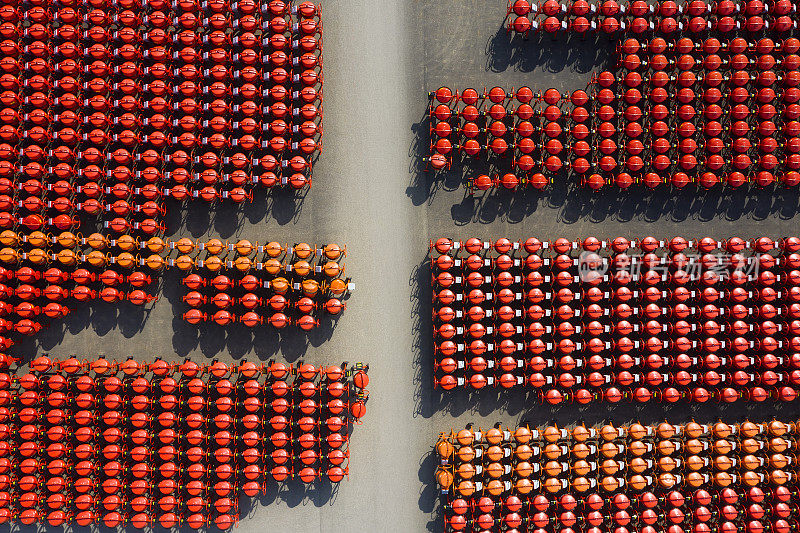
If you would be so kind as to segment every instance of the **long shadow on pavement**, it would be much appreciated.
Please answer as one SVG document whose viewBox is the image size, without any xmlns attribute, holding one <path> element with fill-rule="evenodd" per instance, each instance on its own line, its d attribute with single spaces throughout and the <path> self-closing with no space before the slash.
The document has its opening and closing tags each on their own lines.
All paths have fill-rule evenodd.
<svg viewBox="0 0 800 533">
<path fill-rule="evenodd" d="M 504 72 L 510 69 L 522 72 L 533 72 L 539 70 L 550 73 L 559 73 L 566 70 L 581 74 L 585 74 L 594 70 L 609 68 L 614 60 L 615 41 L 600 34 L 592 34 L 583 38 L 571 32 L 566 37 L 562 35 L 554 37 L 542 32 L 532 33 L 527 37 L 520 34 L 510 34 L 505 27 L 500 27 L 494 35 L 489 38 L 485 47 L 486 57 L 486 70 L 493 72 Z"/>
</svg>

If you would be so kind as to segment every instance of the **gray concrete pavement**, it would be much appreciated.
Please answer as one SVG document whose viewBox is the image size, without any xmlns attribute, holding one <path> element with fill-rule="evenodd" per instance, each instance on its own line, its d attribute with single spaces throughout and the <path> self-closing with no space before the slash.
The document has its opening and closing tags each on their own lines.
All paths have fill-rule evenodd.
<svg viewBox="0 0 800 533">
<path fill-rule="evenodd" d="M 511 45 L 500 25 L 505 12 L 504 0 L 409 0 L 390 2 L 340 0 L 323 3 L 325 72 L 325 149 L 315 171 L 314 185 L 301 202 L 277 197 L 238 212 L 227 209 L 209 215 L 198 206 L 173 222 L 175 233 L 283 241 L 338 242 L 348 244 L 347 270 L 358 286 L 336 327 L 324 327 L 306 337 L 294 332 L 276 334 L 273 330 L 208 327 L 201 332 L 176 318 L 183 309 L 174 278 L 165 279 L 165 297 L 149 311 L 99 303 L 79 310 L 24 346 L 27 353 L 94 354 L 264 360 L 277 355 L 293 361 L 301 357 L 319 364 L 345 360 L 370 362 L 371 394 L 365 424 L 355 428 L 351 444 L 350 479 L 335 487 L 272 486 L 266 497 L 242 502 L 243 519 L 238 531 L 347 532 L 442 531 L 435 515 L 437 493 L 432 483 L 431 447 L 437 432 L 473 421 L 481 424 L 531 422 L 616 419 L 715 418 L 716 408 L 660 410 L 658 406 L 642 409 L 634 406 L 544 409 L 527 399 L 522 392 L 501 396 L 489 391 L 475 396 L 460 393 L 443 398 L 431 388 L 430 278 L 425 265 L 428 239 L 446 235 L 457 239 L 537 236 L 542 238 L 625 235 L 749 236 L 797 232 L 798 194 L 698 194 L 693 191 L 647 195 L 611 191 L 594 194 L 560 185 L 545 195 L 466 197 L 452 177 L 433 185 L 422 171 L 418 160 L 427 150 L 427 126 L 423 121 L 428 91 L 444 84 L 456 88 L 501 85 L 569 90 L 586 86 L 593 65 L 603 61 L 611 45 L 582 42 Z M 734 407 L 721 412 L 732 419 L 770 416 L 770 407 Z M 796 407 L 784 406 L 783 412 L 796 414 Z"/>
</svg>

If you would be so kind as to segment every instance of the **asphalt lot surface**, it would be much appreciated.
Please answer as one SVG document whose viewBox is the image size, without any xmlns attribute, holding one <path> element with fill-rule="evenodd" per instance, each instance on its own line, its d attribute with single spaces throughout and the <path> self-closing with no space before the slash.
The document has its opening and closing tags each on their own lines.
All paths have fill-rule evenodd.
<svg viewBox="0 0 800 533">
<path fill-rule="evenodd" d="M 454 88 L 528 85 L 536 89 L 555 87 L 563 91 L 586 87 L 593 68 L 608 60 L 612 42 L 511 42 L 501 24 L 506 11 L 504 0 L 409 0 L 376 3 L 359 0 L 323 2 L 325 77 L 324 151 L 315 169 L 313 186 L 303 199 L 261 197 L 243 210 L 222 209 L 210 213 L 198 206 L 171 216 L 170 234 L 288 242 L 337 242 L 348 246 L 347 271 L 357 286 L 337 324 L 328 324 L 306 336 L 294 331 L 278 333 L 269 328 L 190 326 L 179 318 L 184 309 L 175 275 L 165 277 L 163 298 L 149 309 L 99 303 L 80 309 L 23 345 L 20 353 L 117 357 L 242 360 L 303 359 L 318 364 L 360 361 L 370 364 L 371 395 L 363 425 L 355 427 L 351 441 L 350 478 L 335 487 L 323 483 L 308 489 L 299 484 L 273 485 L 265 497 L 242 501 L 240 532 L 386 532 L 441 531 L 430 451 L 438 433 L 471 421 L 479 425 L 558 422 L 643 421 L 700 419 L 795 416 L 796 406 L 675 407 L 665 411 L 662 405 L 544 409 L 519 391 L 500 396 L 495 393 L 441 395 L 432 389 L 432 362 L 430 284 L 426 262 L 429 238 L 527 238 L 642 236 L 780 236 L 797 231 L 799 201 L 797 192 L 673 193 L 667 189 L 656 193 L 606 191 L 595 194 L 560 184 L 544 194 L 465 196 L 455 172 L 436 181 L 424 172 L 419 159 L 428 152 L 427 92 L 445 84 Z"/>
</svg>

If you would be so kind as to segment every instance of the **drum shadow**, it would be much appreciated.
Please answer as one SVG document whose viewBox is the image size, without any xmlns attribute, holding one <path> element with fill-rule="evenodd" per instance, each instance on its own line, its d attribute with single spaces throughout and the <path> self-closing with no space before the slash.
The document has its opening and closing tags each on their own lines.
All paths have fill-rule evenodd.
<svg viewBox="0 0 800 533">
<path fill-rule="evenodd" d="M 51 526 L 47 523 L 26 525 L 16 522 L 10 522 L 0 525 L 0 533 L 63 533 L 72 532 L 74 528 L 70 525 L 58 526 Z"/>
<path fill-rule="evenodd" d="M 412 330 L 412 345 L 414 373 L 414 398 L 415 402 L 414 417 L 431 418 L 441 407 L 442 402 L 438 389 L 434 389 L 434 354 L 432 313 L 433 311 L 430 260 L 427 254 L 420 263 L 413 269 L 409 280 L 411 308 Z"/>
<path fill-rule="evenodd" d="M 692 185 L 679 190 L 664 185 L 654 190 L 635 188 L 620 190 L 611 186 L 596 192 L 578 185 L 570 185 L 558 214 L 558 221 L 568 224 L 584 221 L 598 223 L 608 221 L 626 222 L 636 219 L 651 222 L 666 220 L 679 223 L 690 220 L 704 222 L 719 220 L 736 221 L 745 218 L 760 221 L 775 217 L 789 221 L 800 212 L 800 191 L 788 189 L 751 187 L 729 190 L 718 188 L 710 190 L 700 190 Z"/>
<path fill-rule="evenodd" d="M 181 318 L 181 314 L 176 314 L 172 321 L 173 333 L 173 348 L 178 356 L 187 357 L 195 350 L 199 349 L 205 357 L 212 358 L 222 353 L 228 353 L 233 359 L 240 360 L 249 356 L 254 356 L 263 361 L 279 355 L 288 362 L 293 362 L 305 355 L 309 346 L 318 347 L 332 337 L 336 321 L 328 317 L 321 317 L 321 325 L 308 332 L 291 326 L 284 330 L 277 330 L 266 323 L 253 328 L 237 323 L 221 326 L 211 322 L 204 322 L 197 325 L 190 324 Z"/>
<path fill-rule="evenodd" d="M 556 406 L 544 405 L 530 407 L 520 414 L 516 422 L 517 427 L 528 424 L 532 427 L 553 424 L 569 427 L 582 424 L 594 426 L 610 423 L 617 425 L 637 422 L 646 425 L 654 425 L 664 421 L 676 424 L 683 424 L 691 420 L 701 423 L 713 423 L 720 420 L 730 424 L 747 420 L 756 421 L 768 421 L 774 418 L 789 420 L 798 407 L 798 401 L 790 402 L 781 402 L 767 401 L 762 403 L 743 401 L 731 403 L 722 403 L 710 402 L 706 404 L 691 403 L 684 401 L 673 403 L 651 401 L 642 404 L 626 402 L 617 404 L 605 402 L 582 405 L 573 403 Z M 570 420 L 569 425 L 557 424 L 561 420 Z"/>
<path fill-rule="evenodd" d="M 239 512 L 240 520 L 256 517 L 259 507 L 266 507 L 273 504 L 279 499 L 291 508 L 310 503 L 319 508 L 327 505 L 331 505 L 335 502 L 338 491 L 338 484 L 331 483 L 328 479 L 321 479 L 309 484 L 293 479 L 282 482 L 278 482 L 268 475 L 263 484 L 263 488 L 261 493 L 253 497 L 240 494 L 239 499 Z"/>
<path fill-rule="evenodd" d="M 307 338 L 308 344 L 316 348 L 329 341 L 332 337 L 337 324 L 341 315 L 331 316 L 333 315 L 324 314 L 318 318 L 320 318 L 320 324 L 315 328 L 307 332 L 305 336 Z"/>
<path fill-rule="evenodd" d="M 458 226 L 474 223 L 490 224 L 499 219 L 512 224 L 520 223 L 543 207 L 550 209 L 559 209 L 558 219 L 565 223 L 573 223 L 586 217 L 605 218 L 609 213 L 603 214 L 603 208 L 599 206 L 597 197 L 613 198 L 611 194 L 605 191 L 594 195 L 587 195 L 584 189 L 570 182 L 568 176 L 561 171 L 551 179 L 551 183 L 541 190 L 524 186 L 518 189 L 511 190 L 495 187 L 485 191 L 465 191 L 462 201 L 451 206 L 451 216 Z"/>
<path fill-rule="evenodd" d="M 571 224 L 584 220 L 595 222 L 601 222 L 611 217 L 618 217 L 620 221 L 629 221 L 643 212 L 649 202 L 648 198 L 626 191 L 616 191 L 609 188 L 598 191 L 593 191 L 574 183 L 569 183 L 564 186 L 565 192 L 562 203 L 558 207 L 558 221 L 567 224 Z"/>
<path fill-rule="evenodd" d="M 111 304 L 100 301 L 89 304 L 90 318 L 88 326 L 92 328 L 96 334 L 100 337 L 104 336 L 116 328 L 119 320 L 119 311 L 118 304 Z"/>
<path fill-rule="evenodd" d="M 654 190 L 643 189 L 639 186 L 624 190 L 611 186 L 595 191 L 576 183 L 571 175 L 560 174 L 542 191 L 530 188 L 507 190 L 495 188 L 484 191 L 465 191 L 460 201 L 451 205 L 450 215 L 457 227 L 474 223 L 491 224 L 498 220 L 513 224 L 522 222 L 542 208 L 557 210 L 556 220 L 564 225 L 582 222 L 600 223 L 609 221 L 628 222 L 635 219 L 647 222 L 669 221 L 678 223 L 687 221 L 708 222 L 716 220 L 736 221 L 744 218 L 759 221 L 771 219 L 792 220 L 800 211 L 800 192 L 792 189 L 749 187 L 731 190 L 720 188 L 705 191 L 692 186 L 678 190 L 664 185 Z"/>
<path fill-rule="evenodd" d="M 62 343 L 67 335 L 74 335 L 90 327 L 92 312 L 89 305 L 82 305 L 74 309 L 63 319 L 52 320 L 43 324 L 42 328 L 37 334 L 16 339 L 14 345 L 9 351 L 17 357 L 23 357 L 27 354 L 34 354 L 41 350 L 48 351 L 54 349 Z"/>
<path fill-rule="evenodd" d="M 200 329 L 182 319 L 179 313 L 172 318 L 172 344 L 175 354 L 180 357 L 189 357 L 194 350 L 198 349 L 200 341 Z"/>
<path fill-rule="evenodd" d="M 252 225 L 269 222 L 271 218 L 277 224 L 282 226 L 298 220 L 310 188 L 305 188 L 297 191 L 289 189 L 270 192 L 259 189 L 253 191 L 253 199 L 239 204 L 227 200 L 210 204 L 203 202 L 180 203 L 173 200 L 168 200 L 170 206 L 164 219 L 167 227 L 166 235 L 174 235 L 180 228 L 181 234 L 197 238 L 212 233 L 224 240 L 240 233 L 245 220 Z"/>
<path fill-rule="evenodd" d="M 428 172 L 431 183 L 429 202 L 438 190 L 450 192 L 463 188 L 463 195 L 461 201 L 452 205 L 450 211 L 453 222 L 458 226 L 474 223 L 489 224 L 500 218 L 510 223 L 520 222 L 527 216 L 535 212 L 543 202 L 558 202 L 562 197 L 563 173 L 556 174 L 552 179 L 555 185 L 551 184 L 540 190 L 523 184 L 517 190 L 510 190 L 499 187 L 493 187 L 485 191 L 476 189 L 470 190 L 467 185 L 472 179 L 480 175 L 497 177 L 510 172 L 507 162 L 504 158 L 476 159 L 455 156 L 450 170 Z"/>
<path fill-rule="evenodd" d="M 267 481 L 268 491 L 274 490 L 274 496 L 272 496 L 272 501 L 279 498 L 292 508 L 302 504 L 311 503 L 316 507 L 322 507 L 329 504 L 333 504 L 338 493 L 338 489 L 339 485 L 332 483 L 328 480 L 323 478 L 307 484 L 297 479 L 293 479 L 279 483 L 273 480 Z"/>
<path fill-rule="evenodd" d="M 222 326 L 208 321 L 193 326 L 181 318 L 181 314 L 177 313 L 172 320 L 173 336 L 173 348 L 178 356 L 187 357 L 194 351 L 199 349 L 205 357 L 212 358 L 223 353 L 229 354 L 235 361 L 250 356 L 254 356 L 263 361 L 279 355 L 288 362 L 293 362 L 305 355 L 309 346 L 319 346 L 333 335 L 335 321 L 323 316 L 319 327 L 307 332 L 291 326 L 284 330 L 278 330 L 267 324 L 262 324 L 252 328 L 238 323 Z"/>
<path fill-rule="evenodd" d="M 292 480 L 281 484 L 278 490 L 277 497 L 284 501 L 290 507 L 295 507 L 301 504 L 311 503 L 317 508 L 322 507 L 335 501 L 335 495 L 338 494 L 338 484 L 334 484 L 326 479 L 320 479 L 310 484 L 306 484 L 299 480 Z"/>
<path fill-rule="evenodd" d="M 266 200 L 267 210 L 279 225 L 285 225 L 291 222 L 297 221 L 301 213 L 304 202 L 309 191 L 309 187 L 291 194 L 269 195 Z M 263 218 L 256 220 L 255 217 L 248 217 L 252 224 L 264 219 Z M 245 209 L 246 217 L 248 211 Z"/>
<path fill-rule="evenodd" d="M 195 238 L 208 234 L 213 227 L 219 211 L 225 212 L 227 207 L 222 204 L 213 204 L 194 202 L 180 203 L 173 200 L 167 200 L 169 208 L 165 217 L 166 235 L 174 238 L 179 230 L 181 235 Z M 234 221 L 238 220 L 238 216 L 234 215 Z"/>
<path fill-rule="evenodd" d="M 511 70 L 527 73 L 541 71 L 555 74 L 567 70 L 580 74 L 586 74 L 594 70 L 607 68 L 614 61 L 615 40 L 599 34 L 593 34 L 582 37 L 572 33 L 567 36 L 561 35 L 552 35 L 542 32 L 531 32 L 527 37 L 517 33 L 509 33 L 503 25 L 487 40 L 485 47 L 486 60 L 485 71 L 499 73 Z"/>
<path fill-rule="evenodd" d="M 800 191 L 793 189 L 781 189 L 774 199 L 773 204 L 772 214 L 783 220 L 791 220 L 800 210 Z"/>
<path fill-rule="evenodd" d="M 584 74 L 594 71 L 606 70 L 612 68 L 617 60 L 617 57 L 615 49 L 617 40 L 598 36 L 583 37 L 570 33 L 566 43 L 566 47 L 568 51 L 567 64 L 572 66 L 572 70 L 577 73 Z"/>
<path fill-rule="evenodd" d="M 410 180 L 405 194 L 411 200 L 413 205 L 418 206 L 432 200 L 438 190 L 451 191 L 458 189 L 463 183 L 466 170 L 462 165 L 455 165 L 455 169 L 451 171 L 432 171 L 424 159 L 430 155 L 430 118 L 426 109 L 422 118 L 417 122 L 411 125 L 412 141 L 408 151 Z"/>
<path fill-rule="evenodd" d="M 418 122 L 411 124 L 412 140 L 408 150 L 410 182 L 406 190 L 406 196 L 411 199 L 413 205 L 418 206 L 424 204 L 433 194 L 434 181 L 428 179 L 428 174 L 426 168 L 426 164 L 422 159 L 428 155 L 429 149 L 428 144 L 430 136 L 426 133 L 430 125 L 430 119 L 426 111 L 422 117 Z"/>
<path fill-rule="evenodd" d="M 444 516 L 442 512 L 442 505 L 437 505 L 439 498 L 439 489 L 434 479 L 434 475 L 437 465 L 437 457 L 432 448 L 431 451 L 422 457 L 418 471 L 418 478 L 422 486 L 418 501 L 418 505 L 421 512 L 428 514 L 430 518 L 426 524 L 426 530 L 432 533 L 440 531 L 443 522 Z"/>
<path fill-rule="evenodd" d="M 796 189 L 778 189 L 773 193 L 773 189 L 757 189 L 758 195 L 749 195 L 741 212 L 751 214 L 753 219 L 758 220 L 765 220 L 772 217 L 777 217 L 783 220 L 788 220 L 793 218 L 800 210 L 800 191 Z M 738 212 L 734 211 L 728 214 L 728 219 L 735 220 L 736 213 Z"/>
<path fill-rule="evenodd" d="M 283 359 L 290 363 L 295 362 L 305 354 L 309 345 L 308 337 L 306 333 L 296 328 L 278 331 L 273 329 L 271 326 L 264 325 L 253 329 L 253 346 L 255 355 L 261 360 L 265 360 L 280 354 Z"/>
<path fill-rule="evenodd" d="M 142 332 L 154 308 L 154 303 L 147 304 L 142 306 L 133 304 L 129 302 L 121 302 L 118 304 L 108 304 L 118 306 L 118 317 L 116 326 L 124 338 L 130 338 Z"/>
<path fill-rule="evenodd" d="M 16 338 L 14 346 L 9 350 L 12 354 L 24 358 L 28 354 L 34 354 L 42 350 L 47 351 L 54 349 L 63 343 L 67 335 L 74 336 L 91 328 L 98 338 L 102 338 L 114 331 L 118 331 L 124 338 L 129 339 L 142 332 L 145 324 L 152 310 L 152 303 L 145 306 L 137 306 L 125 301 L 113 303 L 109 303 L 97 300 L 90 303 L 70 302 L 74 306 L 66 317 L 45 321 L 42 325 L 42 329 L 34 335 Z M 82 352 L 77 355 L 83 356 Z"/>
<path fill-rule="evenodd" d="M 504 72 L 510 68 L 515 68 L 521 57 L 518 52 L 521 47 L 525 49 L 531 56 L 528 61 L 533 64 L 538 64 L 541 58 L 542 50 L 538 43 L 531 43 L 531 39 L 518 35 L 512 36 L 502 25 L 487 41 L 485 48 L 486 62 L 485 70 L 492 72 Z"/>
<path fill-rule="evenodd" d="M 457 226 L 463 226 L 473 223 L 490 224 L 500 219 L 510 223 L 519 223 L 538 209 L 541 203 L 548 201 L 549 194 L 545 191 L 528 188 L 515 191 L 494 188 L 487 191 L 465 192 L 461 202 L 451 205 L 451 217 Z"/>
<path fill-rule="evenodd" d="M 239 498 L 239 514 L 241 520 L 254 517 L 258 508 L 268 506 L 272 504 L 276 501 L 278 493 L 278 484 L 269 476 L 264 482 L 262 486 L 262 492 L 252 497 L 242 494 Z"/>
</svg>

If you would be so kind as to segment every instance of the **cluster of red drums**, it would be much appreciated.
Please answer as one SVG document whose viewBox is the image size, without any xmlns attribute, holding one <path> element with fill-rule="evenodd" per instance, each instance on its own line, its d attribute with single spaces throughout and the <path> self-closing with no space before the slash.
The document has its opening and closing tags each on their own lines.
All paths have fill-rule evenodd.
<svg viewBox="0 0 800 533">
<path fill-rule="evenodd" d="M 578 530 L 594 533 L 603 531 L 653 533 L 765 532 L 791 533 L 798 522 L 797 464 L 794 453 L 800 437 L 796 424 L 774 420 L 766 423 L 669 424 L 616 426 L 612 424 L 596 427 L 577 426 L 569 430 L 557 426 L 479 429 L 472 427 L 440 436 L 434 451 L 439 463 L 435 477 L 440 488 L 445 532 L 468 531 L 517 533 L 553 531 L 567 533 Z"/>
<path fill-rule="evenodd" d="M 583 123 L 589 134 L 583 141 L 591 145 L 590 154 L 584 157 L 589 164 L 576 165 L 577 157 L 572 160 L 572 170 L 580 174 L 587 185 L 594 188 L 610 182 L 624 188 L 634 181 L 653 188 L 665 183 L 680 188 L 692 182 L 705 190 L 721 183 L 732 189 L 750 183 L 758 187 L 782 186 L 795 188 L 800 182 L 800 79 L 800 39 L 778 35 L 771 30 L 765 35 L 723 36 L 718 32 L 711 35 L 627 37 L 619 44 L 619 68 L 614 72 L 604 72 L 597 77 L 587 104 L 594 120 Z"/>
<path fill-rule="evenodd" d="M 533 238 L 515 242 L 503 238 L 493 242 L 474 238 L 461 242 L 443 238 L 431 244 L 435 385 L 443 390 L 527 387 L 534 390 L 540 401 L 552 404 L 601 401 L 676 402 L 795 400 L 800 388 L 800 238 L 790 237 L 774 241 L 765 237 L 748 241 L 736 237 L 721 241 L 712 238 L 659 240 L 652 237 L 634 240 L 620 238 L 604 241 L 591 237 L 578 242 L 562 238 L 547 242 Z"/>
<path fill-rule="evenodd" d="M 206 260 L 196 269 L 185 275 L 182 282 L 188 291 L 181 299 L 192 308 L 183 314 L 184 319 L 193 324 L 209 321 L 222 325 L 238 322 L 250 327 L 255 327 L 266 322 L 279 330 L 291 324 L 307 331 L 320 325 L 318 317 L 322 312 L 328 315 L 338 315 L 346 308 L 343 299 L 351 288 L 349 280 L 343 278 L 345 250 L 334 243 L 318 248 L 303 242 L 288 248 L 271 242 L 256 258 L 250 259 L 249 254 L 222 260 L 221 264 L 231 266 L 213 270 L 206 267 Z"/>
<path fill-rule="evenodd" d="M 35 334 L 51 319 L 62 318 L 79 303 L 99 299 L 109 303 L 128 301 L 137 305 L 147 304 L 157 297 L 149 288 L 165 269 L 176 269 L 181 273 L 187 292 L 182 298 L 191 308 L 182 315 L 184 319 L 193 324 L 209 321 L 224 325 L 237 321 L 251 327 L 267 322 L 280 329 L 292 323 L 305 330 L 318 326 L 320 314 L 339 315 L 345 308 L 345 300 L 354 286 L 345 275 L 346 247 L 333 243 L 318 246 L 302 243 L 289 246 L 274 241 L 262 244 L 244 239 L 228 243 L 216 238 L 205 241 L 195 241 L 185 237 L 173 240 L 154 236 L 144 240 L 125 234 L 113 239 L 99 233 L 82 236 L 66 231 L 56 235 L 47 235 L 38 230 L 23 234 L 4 229 L 0 234 L 0 351 L 8 350 L 16 341 L 18 336 Z M 0 366 L 6 366 L 12 359 L 0 352 Z"/>
<path fill-rule="evenodd" d="M 206 187 L 191 193 L 206 200 L 214 200 L 214 194 L 240 202 L 248 198 L 248 184 L 259 183 L 264 187 L 286 186 L 292 189 L 301 189 L 310 185 L 312 161 L 321 148 L 322 121 L 322 25 L 319 6 L 305 0 L 293 6 L 290 1 L 275 0 L 240 0 L 232 5 L 238 11 L 239 19 L 232 21 L 233 33 L 227 33 L 234 52 L 226 59 L 238 67 L 231 75 L 228 97 L 218 119 L 221 144 L 206 153 L 208 170 L 199 169 L 200 179 Z M 235 187 L 226 192 L 224 182 L 231 182 Z"/>
<path fill-rule="evenodd" d="M 124 0 L 111 6 L 111 2 L 100 0 L 84 3 L 72 0 L 57 4 L 44 0 L 23 4 L 3 1 L 0 11 L 0 227 L 67 230 L 78 226 L 80 213 L 103 218 L 122 233 L 134 229 L 150 235 L 161 231 L 161 193 L 154 179 L 148 156 L 164 150 L 155 148 L 142 127 L 144 116 L 142 99 L 148 78 L 142 59 L 148 48 L 140 46 L 142 17 L 148 18 L 140 2 Z"/>
<path fill-rule="evenodd" d="M 792 0 L 777 0 L 766 2 L 759 0 L 688 0 L 684 1 L 664 0 L 649 3 L 642 0 L 619 2 L 615 0 L 594 1 L 580 0 L 547 0 L 540 3 L 527 0 L 509 0 L 507 14 L 507 31 L 520 33 L 527 36 L 532 32 L 542 31 L 552 35 L 563 32 L 570 32 L 581 36 L 598 32 L 611 36 L 621 33 L 643 34 L 657 32 L 663 35 L 717 33 L 727 36 L 742 31 L 753 33 L 765 31 L 785 35 L 798 27 L 795 17 L 797 6 Z"/>
<path fill-rule="evenodd" d="M 530 186 L 540 190 L 550 182 L 548 176 L 562 169 L 564 164 L 561 158 L 564 151 L 561 108 L 555 105 L 562 99 L 559 92 L 552 90 L 543 95 L 534 92 L 527 86 L 508 92 L 498 86 L 480 93 L 474 89 L 465 89 L 462 93 L 443 86 L 431 93 L 429 110 L 431 143 L 429 156 L 426 160 L 429 167 L 435 170 L 449 169 L 455 158 L 460 161 L 462 157 L 498 159 L 514 171 L 495 178 L 483 175 L 470 180 L 469 187 L 483 190 L 498 186 L 513 189 L 523 186 Z"/>
<path fill-rule="evenodd" d="M 320 8 L 308 1 L 293 5 L 282 0 L 242 0 L 232 4 L 227 0 L 169 2 L 165 0 L 66 0 L 62 2 L 35 0 L 29 3 L 5 2 L 0 6 L 0 228 L 72 230 L 86 217 L 101 219 L 112 232 L 151 235 L 163 232 L 164 198 L 247 201 L 255 184 L 301 188 L 310 184 L 311 160 L 320 147 L 322 79 Z"/>
<path fill-rule="evenodd" d="M 595 190 L 611 185 L 624 189 L 638 184 L 651 189 L 667 184 L 679 189 L 691 184 L 707 190 L 721 184 L 734 189 L 745 185 L 797 187 L 800 181 L 800 72 L 785 72 L 780 85 L 773 79 L 747 75 L 736 85 L 736 73 L 715 71 L 704 78 L 686 69 L 673 74 L 661 69 L 651 74 L 622 68 L 615 74 L 606 70 L 595 77 L 588 91 L 577 90 L 566 96 L 551 88 L 539 95 L 527 87 L 509 91 L 496 87 L 481 94 L 470 88 L 460 93 L 444 87 L 430 94 L 431 154 L 426 160 L 430 169 L 441 170 L 450 168 L 454 160 L 469 165 L 469 158 L 488 158 L 499 172 L 492 176 L 483 174 L 467 179 L 469 191 L 499 188 L 517 190 L 528 187 L 543 189 L 554 175 L 567 170 L 581 184 Z M 630 37 L 619 46 L 630 52 L 625 59 L 631 67 L 640 61 L 635 52 L 647 54 L 649 50 L 667 50 L 667 42 L 660 37 L 644 43 Z M 800 50 L 800 41 L 790 38 L 783 50 Z M 692 52 L 691 42 L 682 38 L 676 46 Z M 733 40 L 733 47 L 747 46 L 743 39 Z M 800 56 L 792 53 L 786 56 L 800 64 Z M 680 55 L 674 66 L 692 54 Z"/>
<path fill-rule="evenodd" d="M 112 528 L 130 526 L 140 530 L 151 526 L 203 528 L 211 524 L 226 530 L 238 521 L 239 496 L 264 492 L 268 478 L 280 482 L 293 478 L 309 484 L 324 477 L 335 484 L 348 475 L 350 427 L 365 413 L 367 374 L 362 364 L 322 367 L 301 363 L 295 366 L 274 362 L 264 365 L 245 362 L 234 367 L 218 361 L 206 366 L 187 361 L 178 365 L 158 359 L 153 362 L 68 359 L 56 362 L 45 356 L 32 360 L 29 374 L 0 374 L 0 522 L 47 523 L 55 527 L 72 521 L 82 527 L 100 523 Z"/>
<path fill-rule="evenodd" d="M 153 279 L 159 276 L 158 270 L 137 258 L 138 254 L 148 252 L 148 248 L 129 235 L 122 235 L 112 241 L 97 233 L 84 238 L 66 231 L 54 236 L 35 230 L 24 235 L 8 230 L 0 232 L 0 349 L 4 352 L 14 344 L 18 337 L 38 333 L 50 320 L 65 317 L 78 303 L 101 299 L 112 304 L 123 300 L 142 306 L 156 299 L 150 290 Z M 0 358 L 0 366 L 6 366 L 11 360 L 4 353 Z M 159 237 L 151 237 L 156 241 L 160 241 Z"/>
<path fill-rule="evenodd" d="M 721 0 L 709 3 L 699 0 L 678 3 L 668 0 L 649 4 L 641 0 L 620 4 L 614 0 L 597 3 L 576 0 L 568 5 L 552 0 L 539 4 L 519 0 L 509 3 L 509 29 L 526 33 L 535 27 L 551 33 L 567 29 L 581 34 L 594 28 L 618 38 L 615 69 L 594 76 L 588 89 L 562 94 L 552 88 L 539 95 L 528 88 L 454 91 L 445 86 L 430 94 L 431 150 L 427 160 L 429 167 L 439 171 L 468 156 L 488 158 L 493 175 L 477 175 L 467 180 L 469 190 L 542 188 L 558 173 L 569 174 L 578 183 L 595 190 L 611 185 L 624 189 L 636 184 L 652 189 L 666 184 L 679 189 L 691 184 L 706 190 L 717 186 L 796 187 L 800 184 L 800 42 L 792 34 L 796 4 L 788 0 L 770 2 Z"/>
</svg>

